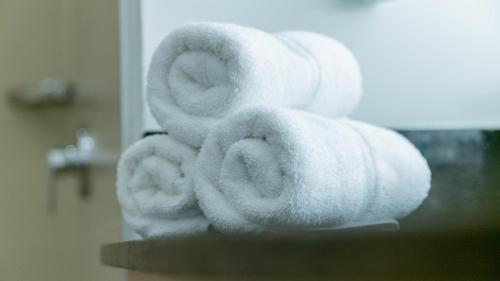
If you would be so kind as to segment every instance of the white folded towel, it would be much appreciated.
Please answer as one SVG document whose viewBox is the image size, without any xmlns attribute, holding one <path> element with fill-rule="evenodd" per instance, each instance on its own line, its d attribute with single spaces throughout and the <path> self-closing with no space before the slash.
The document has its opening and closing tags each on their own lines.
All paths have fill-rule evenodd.
<svg viewBox="0 0 500 281">
<path fill-rule="evenodd" d="M 144 238 L 189 234 L 206 231 L 209 224 L 199 208 L 193 191 L 192 170 L 196 157 L 197 152 L 190 147 L 177 141 L 166 135 L 157 135 L 145 138 L 132 145 L 122 156 L 118 164 L 117 183 L 117 194 L 125 222 L 130 225 L 132 229 Z"/>
<path fill-rule="evenodd" d="M 399 134 L 389 130 L 346 119 L 328 119 L 302 111 L 273 107 L 253 107 L 227 118 L 212 130 L 204 143 L 198 158 L 194 176 L 195 192 L 201 208 L 216 229 L 223 232 L 238 232 L 337 227 L 354 222 L 361 223 L 403 217 L 418 207 L 427 195 L 430 187 L 430 171 L 425 160 L 414 146 Z"/>
<path fill-rule="evenodd" d="M 345 46 L 333 39 L 322 35 L 308 32 L 284 32 L 273 35 L 251 28 L 231 24 L 206 22 L 187 24 L 173 31 L 160 44 L 153 55 L 148 76 L 147 97 L 153 115 L 166 131 L 181 141 L 196 147 L 201 145 L 211 127 L 224 116 L 251 104 L 269 104 L 302 109 L 330 117 L 337 117 L 346 115 L 356 107 L 362 93 L 360 68 L 355 58 Z"/>
</svg>

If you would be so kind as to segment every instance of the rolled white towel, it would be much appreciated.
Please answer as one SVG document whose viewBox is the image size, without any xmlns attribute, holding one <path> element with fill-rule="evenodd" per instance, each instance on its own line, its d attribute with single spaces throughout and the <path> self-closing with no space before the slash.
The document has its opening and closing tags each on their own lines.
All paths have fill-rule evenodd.
<svg viewBox="0 0 500 281">
<path fill-rule="evenodd" d="M 187 24 L 171 32 L 160 44 L 153 55 L 148 76 L 147 97 L 152 113 L 162 127 L 170 134 L 182 141 L 196 147 L 201 145 L 211 127 L 224 116 L 251 104 L 268 104 L 308 110 L 329 117 L 345 116 L 355 108 L 362 94 L 360 68 L 355 58 L 345 46 L 333 39 L 319 34 L 296 31 L 280 33 L 273 35 L 251 28 L 232 24 L 203 22 Z"/>
<path fill-rule="evenodd" d="M 132 229 L 144 238 L 160 237 L 194 233 L 206 231 L 209 223 L 199 208 L 193 191 L 192 170 L 197 153 L 194 149 L 173 139 L 166 135 L 157 135 L 145 138 L 132 145 L 122 156 L 118 164 L 117 183 L 117 194 L 125 222 L 130 225 Z"/>
<path fill-rule="evenodd" d="M 265 231 L 340 227 L 354 222 L 360 224 L 400 218 L 415 210 L 427 196 L 430 186 L 430 172 L 427 163 L 416 148 L 399 134 L 389 130 L 346 119 L 328 119 L 301 111 L 279 108 L 253 107 L 227 118 L 212 130 L 204 143 L 198 158 L 194 178 L 196 195 L 203 211 L 217 230 L 225 232 Z"/>
</svg>

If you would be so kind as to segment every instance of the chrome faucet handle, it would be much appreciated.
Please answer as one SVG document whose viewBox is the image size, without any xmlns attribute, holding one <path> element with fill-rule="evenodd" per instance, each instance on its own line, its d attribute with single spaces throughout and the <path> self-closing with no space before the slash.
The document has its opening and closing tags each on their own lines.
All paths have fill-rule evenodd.
<svg viewBox="0 0 500 281">
<path fill-rule="evenodd" d="M 78 128 L 80 129 L 77 129 L 75 134 L 76 136 L 76 145 L 79 150 L 84 151 L 88 151 L 90 152 L 94 150 L 95 146 L 95 141 L 94 139 L 87 129 L 83 128 Z"/>
<path fill-rule="evenodd" d="M 47 157 L 47 162 L 49 169 L 47 192 L 47 209 L 49 213 L 53 213 L 56 209 L 57 186 L 56 185 L 58 176 L 64 173 L 72 172 L 79 177 L 79 193 L 83 199 L 90 194 L 90 172 L 93 162 L 95 147 L 95 141 L 94 139 L 87 129 L 76 129 L 76 145 L 69 145 L 63 148 L 57 148 L 49 150 Z"/>
</svg>

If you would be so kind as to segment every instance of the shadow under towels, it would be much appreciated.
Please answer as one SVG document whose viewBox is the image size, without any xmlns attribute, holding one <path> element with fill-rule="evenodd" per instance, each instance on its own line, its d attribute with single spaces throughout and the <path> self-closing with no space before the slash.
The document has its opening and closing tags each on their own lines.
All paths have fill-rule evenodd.
<svg viewBox="0 0 500 281">
<path fill-rule="evenodd" d="M 173 139 L 166 135 L 154 135 L 138 141 L 123 153 L 118 165 L 117 182 L 117 193 L 124 220 L 133 230 L 144 238 L 160 237 L 203 232 L 207 230 L 209 223 L 202 213 L 198 206 L 194 195 L 192 177 L 192 170 L 196 157 L 197 152 L 192 148 Z"/>
<path fill-rule="evenodd" d="M 153 115 L 163 129 L 179 140 L 195 147 L 200 147 L 209 131 L 221 118 L 248 105 L 256 104 L 273 105 L 302 109 L 330 117 L 344 116 L 352 111 L 357 105 L 362 93 L 360 69 L 356 59 L 346 47 L 332 38 L 315 33 L 295 31 L 271 34 L 255 29 L 232 24 L 203 22 L 187 24 L 171 32 L 160 44 L 155 51 L 151 61 L 147 82 L 147 99 Z"/>
<path fill-rule="evenodd" d="M 301 111 L 280 108 L 254 107 L 245 110 L 219 123 L 208 136 L 198 157 L 194 178 L 196 195 L 203 211 L 216 229 L 223 232 L 239 232 L 311 229 L 317 227 L 340 227 L 346 224 L 370 222 L 403 217 L 416 209 L 427 196 L 430 186 L 430 170 L 425 160 L 414 146 L 404 138 L 393 131 L 346 119 L 328 119 Z"/>
</svg>

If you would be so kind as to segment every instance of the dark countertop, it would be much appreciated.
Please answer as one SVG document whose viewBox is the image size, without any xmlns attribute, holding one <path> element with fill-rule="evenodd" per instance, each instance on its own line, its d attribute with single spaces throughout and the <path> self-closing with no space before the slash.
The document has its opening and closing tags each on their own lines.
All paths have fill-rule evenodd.
<svg viewBox="0 0 500 281">
<path fill-rule="evenodd" d="M 101 252 L 102 262 L 107 265 L 169 276 L 210 279 L 241 280 L 357 280 L 369 281 L 388 280 L 448 280 L 459 281 L 483 280 L 500 281 L 500 131 L 468 130 L 444 130 L 440 131 L 401 131 L 422 153 L 429 163 L 432 173 L 432 187 L 429 195 L 417 211 L 400 221 L 400 232 L 376 232 L 370 231 L 335 233 L 316 235 L 273 235 L 225 236 L 218 234 L 145 241 L 132 241 L 103 245 Z"/>
<path fill-rule="evenodd" d="M 104 245 L 101 250 L 101 259 L 103 264 L 116 267 L 174 277 L 235 280 L 312 280 L 331 280 L 336 277 L 342 280 L 376 280 L 472 280 L 500 280 L 500 231 L 492 229 L 480 230 L 412 233 L 406 232 L 349 232 L 324 235 L 230 235 L 210 234 L 197 236 L 145 241 L 129 241 Z"/>
</svg>

